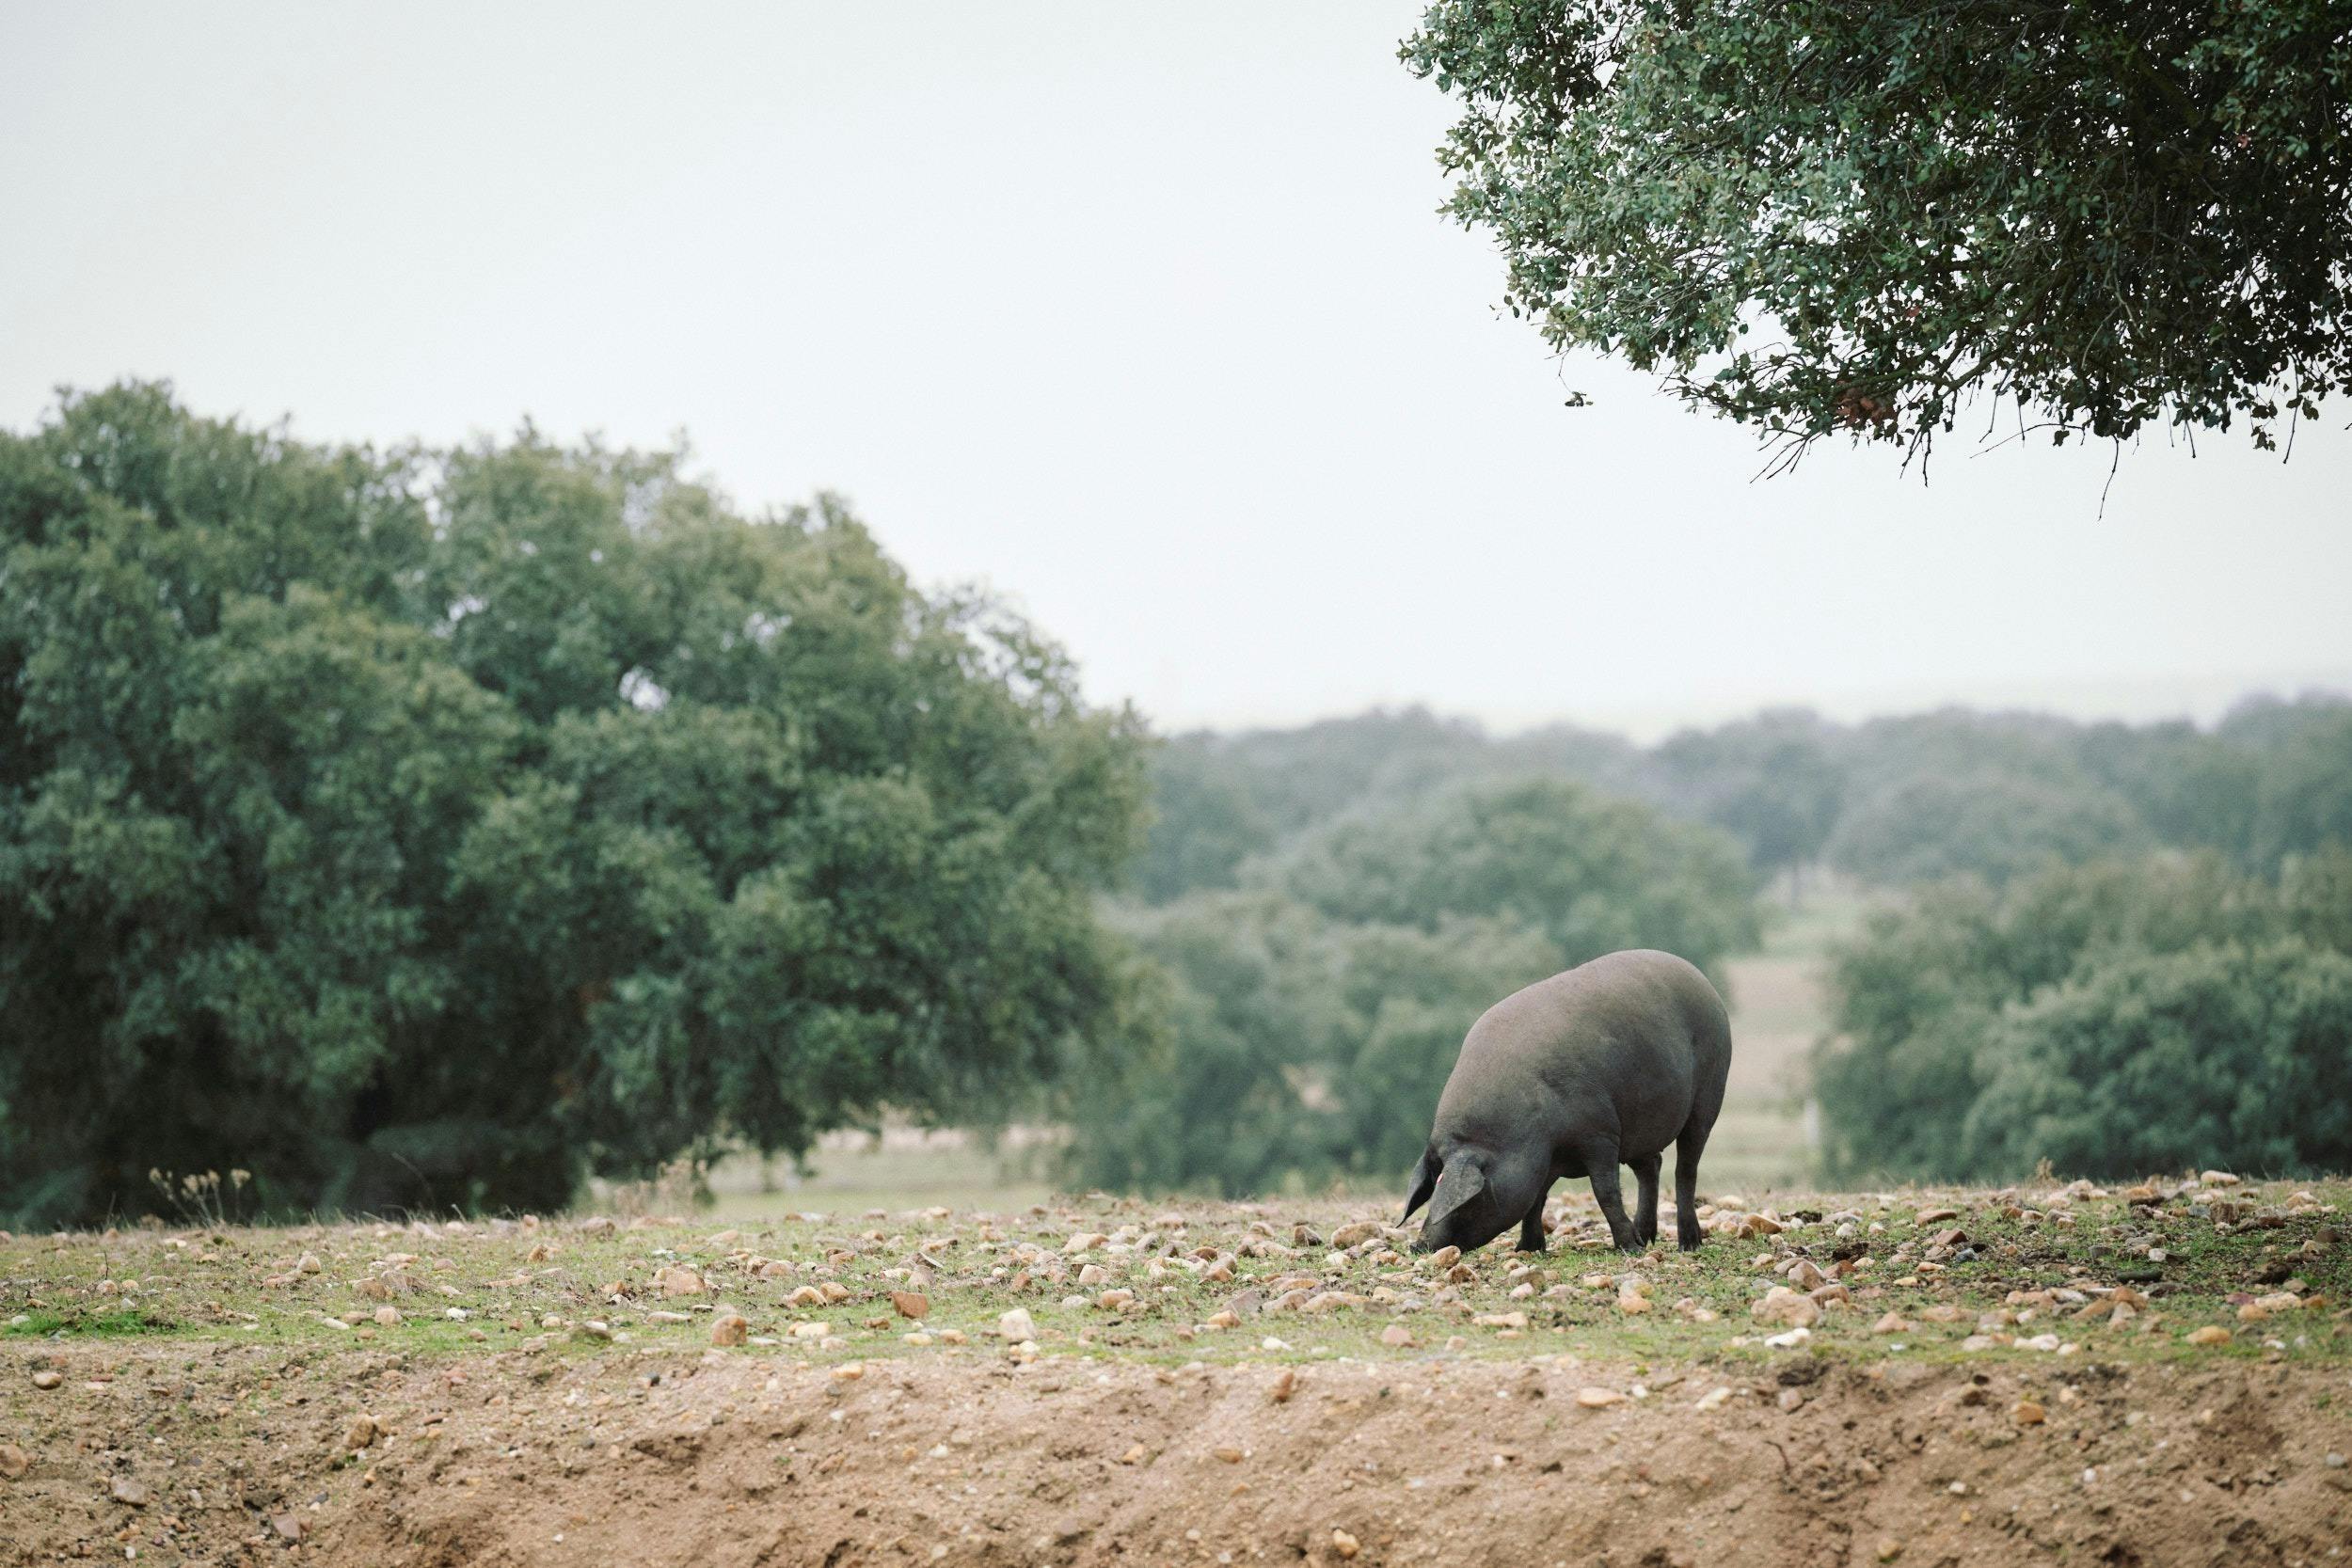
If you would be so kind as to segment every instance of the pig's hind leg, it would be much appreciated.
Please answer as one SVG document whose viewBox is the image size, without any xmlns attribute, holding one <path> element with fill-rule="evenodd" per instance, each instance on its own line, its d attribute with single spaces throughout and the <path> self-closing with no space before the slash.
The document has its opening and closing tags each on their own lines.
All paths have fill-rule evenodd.
<svg viewBox="0 0 2352 1568">
<path fill-rule="evenodd" d="M 1681 1251 L 1692 1251 L 1700 1248 L 1703 1234 L 1696 1213 L 1697 1172 L 1700 1158 L 1711 1129 L 1711 1116 L 1706 1125 L 1692 1124 L 1685 1127 L 1676 1145 L 1676 1164 L 1677 1242 Z"/>
<path fill-rule="evenodd" d="M 1658 1213 L 1662 1156 L 1655 1153 L 1629 1163 L 1637 1177 L 1638 1194 L 1634 1227 L 1637 1239 L 1645 1247 L 1655 1242 L 1658 1232 Z"/>
</svg>

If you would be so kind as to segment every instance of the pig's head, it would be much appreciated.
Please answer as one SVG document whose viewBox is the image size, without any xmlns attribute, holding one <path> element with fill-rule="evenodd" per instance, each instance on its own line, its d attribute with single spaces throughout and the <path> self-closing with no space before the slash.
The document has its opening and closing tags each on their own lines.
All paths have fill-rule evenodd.
<svg viewBox="0 0 2352 1568">
<path fill-rule="evenodd" d="M 1542 1195 L 1543 1180 L 1519 1168 L 1522 1163 L 1500 1157 L 1471 1146 L 1462 1146 L 1441 1156 L 1434 1147 L 1426 1150 L 1416 1171 L 1404 1219 L 1407 1219 L 1425 1200 L 1430 1209 L 1413 1250 L 1427 1253 L 1452 1244 L 1468 1253 L 1518 1224 Z"/>
</svg>

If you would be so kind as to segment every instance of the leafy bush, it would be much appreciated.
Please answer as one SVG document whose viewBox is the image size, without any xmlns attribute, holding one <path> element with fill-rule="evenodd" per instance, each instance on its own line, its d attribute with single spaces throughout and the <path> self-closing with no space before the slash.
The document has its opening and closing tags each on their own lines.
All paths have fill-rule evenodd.
<svg viewBox="0 0 2352 1568">
<path fill-rule="evenodd" d="M 2012 1177 L 2047 1157 L 2073 1174 L 2120 1174 L 2188 1158 L 2251 1168 L 2299 1169 L 2328 1165 L 2338 1147 L 2329 1108 L 2288 1093 L 2298 1073 L 2324 1084 L 2344 1073 L 2352 1037 L 2335 1010 L 2341 957 L 2352 951 L 2352 852 L 2336 847 L 2289 863 L 2275 880 L 2244 876 L 2212 855 L 2102 863 L 2025 878 L 1997 893 L 1972 879 L 1930 890 L 1912 907 L 1881 911 L 1834 966 L 1837 1034 L 1816 1053 L 1815 1071 L 1831 1171 L 1947 1180 Z M 2171 1089 L 2148 1074 L 2166 1062 Z M 2149 1098 L 2171 1094 L 2160 1115 Z"/>
<path fill-rule="evenodd" d="M 2096 958 L 2006 1017 L 1986 1048 L 1987 1082 L 1966 1115 L 1962 1135 L 1966 1164 L 1982 1171 L 2020 1170 L 2045 1157 L 2066 1172 L 2106 1179 L 2215 1165 L 2268 1173 L 2352 1170 L 2352 958 L 2286 937 L 2256 945 L 2202 942 L 2179 953 L 2128 953 Z"/>
<path fill-rule="evenodd" d="M 1663 946 L 1709 966 L 1756 938 L 1752 876 L 1734 846 L 1716 832 L 1555 779 L 1461 787 L 1389 815 L 1351 817 L 1307 835 L 1289 854 L 1244 868 L 1245 891 L 1199 895 L 1129 916 L 1129 930 L 1167 976 L 1166 1034 L 1158 1048 L 1073 1085 L 1068 1174 L 1099 1186 L 1211 1189 L 1230 1196 L 1349 1176 L 1400 1179 L 1422 1149 L 1434 1106 L 1470 1025 L 1499 998 L 1561 969 L 1621 946 Z"/>
<path fill-rule="evenodd" d="M 40 430 L 0 439 L 0 1211 L 19 1224 L 91 1218 L 149 1200 L 148 1170 L 248 1167 L 264 1209 L 561 1203 L 585 1169 L 633 1175 L 721 1137 L 789 1151 L 883 1103 L 974 1116 L 1061 1067 L 1078 1037 L 1116 1040 L 1132 975 L 1092 904 L 1131 856 L 1141 814 L 1142 746 L 1129 717 L 1085 711 L 1063 656 L 993 603 L 919 594 L 836 501 L 754 523 L 679 473 L 675 455 L 558 449 L 533 435 L 447 453 L 326 449 L 186 414 L 162 388 L 129 387 L 72 399 Z"/>
</svg>

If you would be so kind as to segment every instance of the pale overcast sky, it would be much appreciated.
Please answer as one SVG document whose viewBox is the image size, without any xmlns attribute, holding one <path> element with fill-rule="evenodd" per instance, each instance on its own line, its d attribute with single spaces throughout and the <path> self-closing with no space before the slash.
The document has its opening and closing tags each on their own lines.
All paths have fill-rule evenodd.
<svg viewBox="0 0 2352 1568">
<path fill-rule="evenodd" d="M 30 425 L 62 385 L 168 376 L 199 411 L 279 419 L 308 437 L 451 440 L 532 417 L 552 432 L 649 444 L 687 430 L 705 470 L 751 506 L 839 489 L 923 581 L 985 580 L 1071 647 L 1098 700 L 1132 699 L 1164 726 L 1282 721 L 1416 700 L 1506 727 L 1559 717 L 1652 733 L 1767 703 L 1810 702 L 1840 716 L 1954 700 L 2140 716 L 2216 710 L 2243 689 L 2352 684 L 2352 407 L 2301 432 L 2290 465 L 2225 437 L 2129 450 L 2101 518 L 2109 451 L 1951 446 L 1924 489 L 1882 450 L 1820 450 L 1794 477 L 1757 484 L 1752 437 L 1688 414 L 1629 372 L 1552 359 L 1533 330 L 1497 315 L 1501 271 L 1487 243 L 1434 215 L 1445 190 L 1432 159 L 1450 104 L 1394 61 L 1412 0 L 1210 4 L 442 5 L 0 4 L 0 426 Z"/>
</svg>

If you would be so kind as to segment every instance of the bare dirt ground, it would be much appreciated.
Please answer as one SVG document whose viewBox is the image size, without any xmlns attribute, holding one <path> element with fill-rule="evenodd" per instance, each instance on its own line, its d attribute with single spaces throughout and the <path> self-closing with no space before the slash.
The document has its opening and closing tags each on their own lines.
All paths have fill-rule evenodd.
<svg viewBox="0 0 2352 1568">
<path fill-rule="evenodd" d="M 1316 1204 L 1153 1207 L 1086 1199 L 995 1218 L 937 1212 L 738 1227 L 612 1221 L 148 1230 L 0 1240 L 0 1560 L 371 1564 L 1331 1563 L 2329 1563 L 2352 1542 L 2352 1267 L 2336 1227 L 2352 1188 L 2169 1181 L 2140 1187 L 1846 1195 L 1780 1211 L 1716 1204 L 1704 1251 L 1625 1259 L 1596 1246 L 1589 1200 L 1563 1194 L 1549 1255 L 1410 1258 L 1377 1220 Z"/>
</svg>

